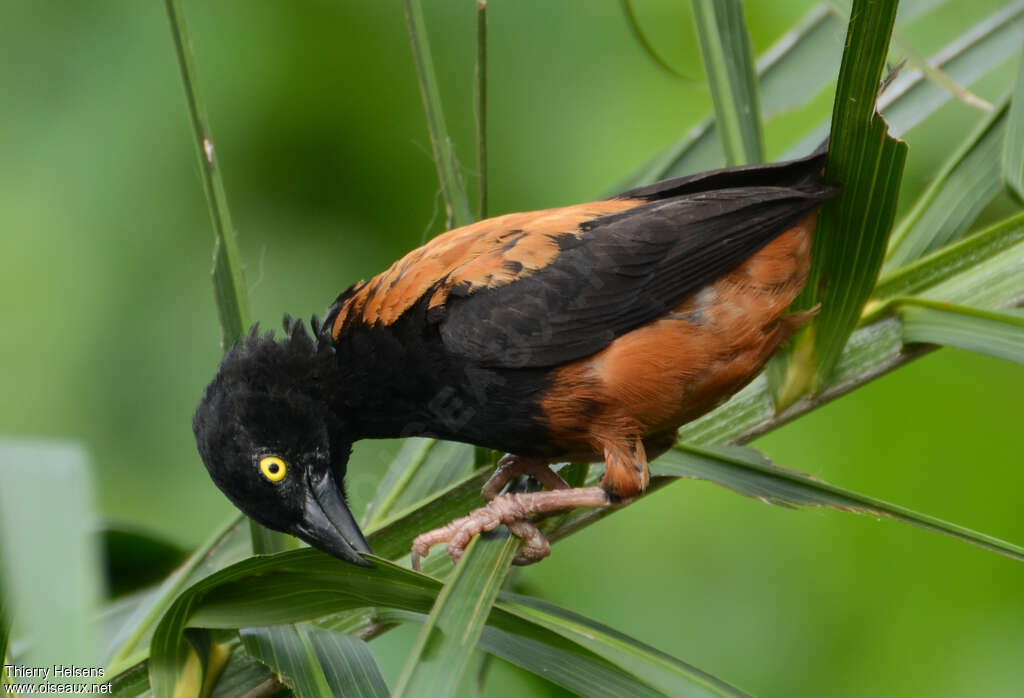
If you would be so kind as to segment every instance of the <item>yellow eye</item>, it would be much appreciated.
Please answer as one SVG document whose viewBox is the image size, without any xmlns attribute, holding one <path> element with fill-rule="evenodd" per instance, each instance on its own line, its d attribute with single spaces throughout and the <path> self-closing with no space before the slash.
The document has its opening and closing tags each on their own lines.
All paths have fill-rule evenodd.
<svg viewBox="0 0 1024 698">
<path fill-rule="evenodd" d="M 286 476 L 287 470 L 286 462 L 277 456 L 266 456 L 261 459 L 259 464 L 261 471 L 266 478 L 272 482 L 279 482 Z"/>
</svg>

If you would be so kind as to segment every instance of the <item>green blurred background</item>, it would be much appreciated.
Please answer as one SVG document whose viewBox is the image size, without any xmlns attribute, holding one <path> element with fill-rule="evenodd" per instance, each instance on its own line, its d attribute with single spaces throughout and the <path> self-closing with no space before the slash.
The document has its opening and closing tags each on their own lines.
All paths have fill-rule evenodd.
<svg viewBox="0 0 1024 698">
<path fill-rule="evenodd" d="M 77 3 L 38 0 L 0 5 L 0 274 L 5 320 L 0 352 L 0 431 L 8 435 L 68 437 L 85 442 L 94 459 L 102 513 L 146 525 L 187 546 L 195 545 L 233 509 L 207 478 L 191 440 L 190 414 L 219 357 L 218 332 L 209 277 L 212 237 L 162 2 L 131 0 Z M 520 588 L 591 616 L 762 696 L 1011 696 L 1024 694 L 1024 565 L 899 523 L 822 511 L 792 512 L 740 497 L 705 482 L 676 484 L 558 545 L 552 558 L 521 573 Z M 223 0 L 185 3 L 201 80 L 243 255 L 255 318 L 276 328 L 282 315 L 321 313 L 339 291 L 441 230 L 443 215 L 399 2 Z M 711 111 L 687 2 L 635 0 L 640 19 L 665 57 L 692 80 L 679 81 L 658 70 L 632 39 L 617 1 L 492 0 L 490 4 L 491 213 L 568 204 L 599 195 Z M 757 442 L 776 460 L 841 485 L 1022 543 L 1024 369 L 1008 363 L 943 349 Z M 426 1 L 448 119 L 471 187 L 475 187 L 472 101 L 473 1 Z M 954 101 L 907 136 L 911 146 L 903 209 L 982 114 Z M 926 56 L 1000 3 L 957 0 L 924 14 L 904 34 Z M 806 0 L 746 3 L 756 53 L 764 50 L 808 8 Z M 348 485 L 357 511 L 369 497 L 396 444 L 366 441 L 358 445 Z M 767 125 L 768 156 L 777 156 L 831 108 L 827 97 Z M 498 661 L 489 686 L 491 696 L 562 693 Z M 385 673 L 394 680 L 417 629 L 400 629 L 373 642 Z M 976 87 L 991 100 L 1006 83 L 1012 64 Z M 989 208 L 989 219 L 1013 207 L 1005 197 Z"/>
</svg>

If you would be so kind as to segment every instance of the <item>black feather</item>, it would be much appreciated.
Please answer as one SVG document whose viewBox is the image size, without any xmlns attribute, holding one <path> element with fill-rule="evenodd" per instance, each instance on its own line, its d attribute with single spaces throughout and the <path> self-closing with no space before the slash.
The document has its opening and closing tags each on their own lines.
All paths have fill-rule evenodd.
<svg viewBox="0 0 1024 698">
<path fill-rule="evenodd" d="M 617 337 L 667 312 L 706 284 L 728 272 L 836 194 L 837 188 L 819 182 L 824 154 L 816 154 L 800 161 L 722 170 L 667 181 L 628 192 L 623 197 L 650 199 L 649 203 L 587 222 L 584 234 L 559 236 L 560 253 L 548 266 L 510 284 L 449 299 L 440 331 L 446 348 L 454 354 L 487 366 L 513 368 L 554 366 L 597 352 Z"/>
</svg>

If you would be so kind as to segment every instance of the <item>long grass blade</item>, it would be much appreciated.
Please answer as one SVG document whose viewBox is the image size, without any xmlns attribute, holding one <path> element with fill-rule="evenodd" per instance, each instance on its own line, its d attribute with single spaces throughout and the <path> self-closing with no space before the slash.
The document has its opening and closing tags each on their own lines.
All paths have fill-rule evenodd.
<svg viewBox="0 0 1024 698">
<path fill-rule="evenodd" d="M 799 308 L 822 307 L 811 325 L 797 340 L 791 352 L 776 358 L 776 366 L 786 361 L 786 371 L 773 371 L 776 398 L 780 407 L 786 407 L 808 390 L 820 390 L 827 382 L 875 284 L 893 222 L 907 149 L 905 144 L 888 136 L 886 122 L 875 112 L 875 101 L 895 17 L 896 3 L 855 0 L 838 83 L 825 179 L 843 186 L 841 195 L 824 206 L 814 240 L 812 269 L 805 289 L 794 305 Z"/>
<path fill-rule="evenodd" d="M 560 635 L 576 643 L 641 678 L 644 682 L 669 696 L 743 696 L 747 694 L 721 680 L 656 649 L 596 622 L 541 600 L 503 592 L 501 599 L 503 609 Z"/>
<path fill-rule="evenodd" d="M 726 162 L 729 166 L 763 162 L 763 140 L 756 74 L 750 41 L 740 0 L 692 0 L 704 64 L 714 103 L 716 122 L 720 131 Z"/>
<path fill-rule="evenodd" d="M 488 105 L 487 88 L 488 77 L 487 56 L 487 0 L 476 0 L 476 62 L 475 66 L 476 78 L 476 115 L 478 194 L 478 219 L 486 219 L 488 208 L 488 145 L 487 124 L 488 118 L 487 109 Z"/>
<path fill-rule="evenodd" d="M 19 625 L 32 633 L 32 643 L 16 659 L 17 666 L 50 667 L 55 665 L 96 666 L 97 646 L 93 620 L 103 585 L 98 543 L 95 535 L 92 487 L 87 457 L 81 448 L 73 444 L 11 441 L 0 443 L 0 541 L 2 588 L 5 594 L 1 624 L 5 627 L 16 612 Z M 18 681 L 43 686 L 45 681 L 37 677 L 18 677 Z M 0 648 L 6 653 L 6 640 Z"/>
<path fill-rule="evenodd" d="M 1012 105 L 1009 112 L 1007 131 L 1002 158 L 1003 170 L 1006 183 L 1019 199 L 1024 203 L 1024 48 L 1022 50 L 1017 73 L 1017 77 L 1012 96 Z"/>
<path fill-rule="evenodd" d="M 929 63 L 958 85 L 967 87 L 1003 63 L 1020 49 L 1021 39 L 1019 22 L 1024 15 L 1024 0 L 1017 1 L 1000 8 L 953 40 L 929 59 Z M 919 70 L 911 69 L 901 74 L 881 98 L 879 105 L 894 135 L 899 136 L 906 133 L 954 96 L 943 86 L 927 79 Z"/>
<path fill-rule="evenodd" d="M 977 262 L 959 274 L 945 279 L 922 291 L 917 297 L 972 307 L 993 309 L 1024 304 L 1024 242 L 1018 242 L 1013 245 Z"/>
<path fill-rule="evenodd" d="M 299 698 L 333 698 L 337 696 L 356 698 L 389 698 L 389 692 L 372 653 L 366 643 L 358 639 L 305 624 L 241 630 L 242 642 L 249 654 L 268 665 Z"/>
<path fill-rule="evenodd" d="M 488 616 L 519 546 L 519 540 L 507 535 L 503 537 L 476 537 L 464 553 L 451 578 L 439 594 L 401 673 L 394 693 L 395 697 L 426 697 L 453 695 L 468 664 Z"/>
<path fill-rule="evenodd" d="M 222 179 L 217 164 L 212 133 L 198 86 L 191 45 L 180 0 L 166 0 L 166 7 L 184 88 L 204 192 L 208 205 L 215 236 L 215 246 L 213 275 L 216 298 L 222 333 L 222 348 L 226 349 L 245 335 L 250 324 L 249 302 L 239 252 Z"/>
<path fill-rule="evenodd" d="M 429 132 L 443 197 L 445 201 L 447 228 L 458 227 L 470 223 L 472 219 L 467 195 L 462 180 L 453 144 L 448 134 L 424 16 L 420 0 L 404 0 L 405 16 Z"/>
<path fill-rule="evenodd" d="M 823 2 L 813 6 L 801 20 L 758 59 L 757 68 L 760 80 L 759 96 L 764 119 L 805 104 L 833 81 L 840 64 L 842 45 L 836 39 L 844 29 L 844 21 L 837 10 Z M 970 85 L 1002 63 L 1019 49 L 1020 37 L 1017 23 L 1024 12 L 1024 0 L 999 9 L 952 41 L 927 61 L 949 79 L 961 85 Z M 708 118 L 609 190 L 613 194 L 665 178 L 720 167 L 725 163 L 713 118 Z M 898 136 L 919 123 L 952 97 L 945 87 L 935 84 L 919 69 L 904 70 L 880 101 L 879 106 L 890 125 L 890 131 Z M 784 153 L 783 158 L 801 157 L 815 148 L 827 135 L 829 128 L 826 122 L 808 133 Z M 912 21 L 918 11 L 903 13 L 903 2 L 899 21 Z"/>
<path fill-rule="evenodd" d="M 714 482 L 740 493 L 774 505 L 793 508 L 809 506 L 831 508 L 842 511 L 888 517 L 924 528 L 1024 562 L 1024 547 L 1019 546 L 891 503 L 829 484 L 805 473 L 780 467 L 755 450 L 744 447 L 704 447 L 681 443 L 677 448 L 655 462 L 652 474 L 702 479 Z"/>
<path fill-rule="evenodd" d="M 214 143 L 208 120 L 198 87 L 191 45 L 180 0 L 164 0 L 183 83 L 205 196 L 207 200 L 215 237 L 213 278 L 215 294 L 222 334 L 222 349 L 226 350 L 245 335 L 250 324 L 249 303 L 234 229 L 231 220 L 224 187 L 216 161 Z M 294 541 L 289 536 L 268 530 L 251 520 L 251 532 L 254 550 L 258 553 L 278 552 L 294 547 Z"/>
<path fill-rule="evenodd" d="M 1007 121 L 1008 99 L 1004 99 L 944 164 L 910 211 L 894 230 L 886 264 L 887 269 L 893 269 L 907 264 L 927 253 L 944 246 L 964 233 L 982 210 L 1003 188 L 1001 160 Z"/>
<path fill-rule="evenodd" d="M 917 293 L 956 276 L 1014 246 L 1024 240 L 1024 213 L 1020 213 L 942 249 L 886 274 L 880 278 L 873 294 L 876 299 L 882 300 L 896 296 L 905 296 Z M 865 321 L 875 318 L 879 301 L 872 307 L 866 308 Z"/>
<path fill-rule="evenodd" d="M 1024 14 L 1024 0 L 1018 0 L 1009 6 L 999 9 L 950 42 L 929 59 L 929 63 L 959 85 L 969 86 L 991 72 L 1020 49 L 1019 21 Z M 899 137 L 927 118 L 953 97 L 949 91 L 929 80 L 919 69 L 903 70 L 879 98 L 878 107 L 889 124 L 889 130 L 892 135 Z M 784 158 L 802 156 L 818 145 L 830 130 L 827 120 L 811 131 L 784 154 Z"/>
<path fill-rule="evenodd" d="M 906 343 L 922 342 L 954 347 L 1024 364 L 1024 316 L 1018 313 L 993 311 L 913 298 L 893 300 L 900 306 L 900 313 L 903 323 L 903 338 Z"/>
<path fill-rule="evenodd" d="M 759 96 L 763 118 L 767 120 L 774 115 L 804 105 L 833 80 L 839 66 L 842 47 L 834 38 L 844 30 L 844 23 L 827 3 L 822 2 L 813 6 L 796 25 L 772 45 L 757 61 L 756 67 L 760 82 Z M 715 120 L 709 116 L 690 130 L 678 141 L 664 150 L 613 187 L 608 193 L 613 194 L 669 177 L 721 167 L 725 161 Z"/>
</svg>

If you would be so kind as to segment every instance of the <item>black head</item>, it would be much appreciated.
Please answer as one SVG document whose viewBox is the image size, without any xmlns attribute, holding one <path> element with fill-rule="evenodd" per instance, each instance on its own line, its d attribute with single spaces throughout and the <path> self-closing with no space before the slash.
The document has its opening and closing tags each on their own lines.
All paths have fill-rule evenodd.
<svg viewBox="0 0 1024 698">
<path fill-rule="evenodd" d="M 232 348 L 224 357 L 214 378 L 205 391 L 192 421 L 198 449 L 212 479 L 237 507 L 264 526 L 294 535 L 335 557 L 365 566 L 370 565 L 358 553 L 371 551 L 346 504 L 343 483 L 352 443 L 340 418 L 332 412 L 323 391 L 335 374 L 333 350 L 329 341 L 314 342 L 300 323 L 285 319 L 286 337 L 276 342 L 272 332 L 260 337 L 255 326 L 245 341 Z"/>
</svg>

